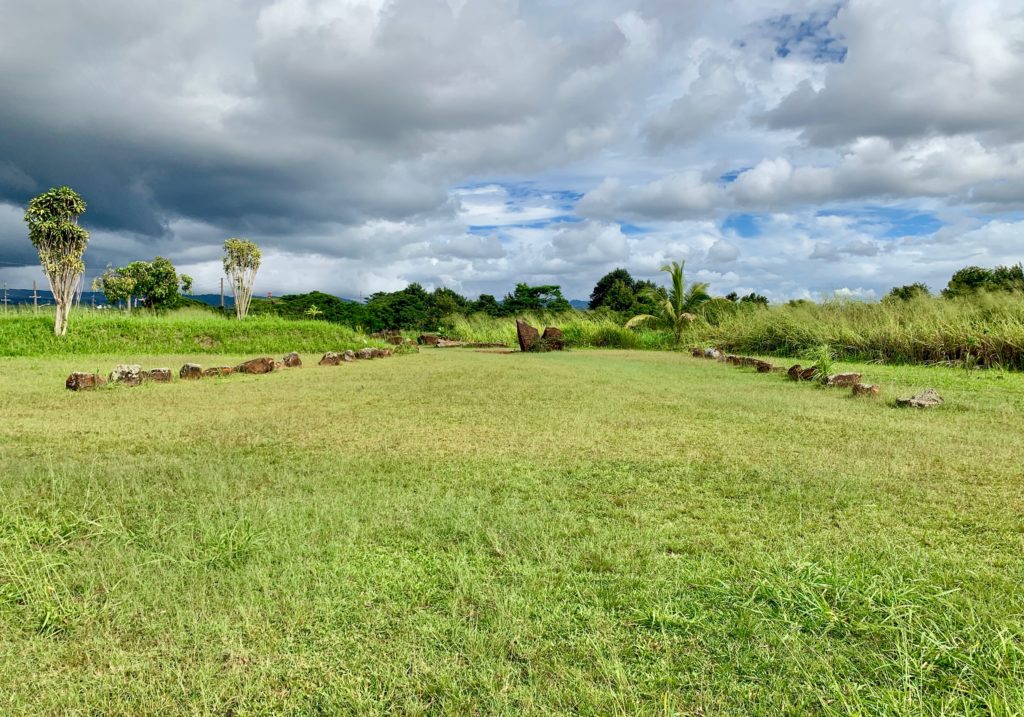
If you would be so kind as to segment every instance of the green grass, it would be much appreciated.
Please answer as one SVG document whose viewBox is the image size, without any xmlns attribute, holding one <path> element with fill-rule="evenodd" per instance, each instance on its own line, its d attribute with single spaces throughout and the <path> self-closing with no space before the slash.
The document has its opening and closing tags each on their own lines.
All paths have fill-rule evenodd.
<svg viewBox="0 0 1024 717">
<path fill-rule="evenodd" d="M 66 356 L 96 354 L 118 354 L 125 358 L 147 354 L 174 354 L 273 353 L 354 349 L 365 346 L 385 346 L 382 342 L 373 340 L 344 326 L 321 321 L 294 320 L 271 316 L 251 316 L 241 322 L 203 309 L 184 309 L 159 315 L 144 311 L 127 312 L 82 309 L 72 312 L 68 334 L 62 338 L 53 336 L 53 315 L 40 310 L 37 315 L 28 308 L 0 314 L 0 356 Z"/>
<path fill-rule="evenodd" d="M 673 353 L 604 351 L 533 355 L 426 349 L 418 355 L 334 367 L 73 394 L 61 387 L 69 370 L 112 366 L 121 356 L 0 359 L 0 714 L 132 715 L 543 714 L 827 715 L 1009 715 L 1024 712 L 1024 505 L 1022 494 L 1024 375 L 1000 372 L 866 365 L 866 379 L 886 386 L 880 402 Z M 899 411 L 888 404 L 896 395 L 929 386 L 940 389 L 948 403 L 935 411 Z M 145 366 L 181 364 L 187 355 L 140 357 Z"/>
<path fill-rule="evenodd" d="M 732 304 L 718 299 L 708 312 L 712 322 L 701 319 L 693 323 L 682 336 L 682 346 L 718 346 L 726 351 L 781 356 L 799 356 L 822 345 L 830 345 L 838 356 L 850 360 L 887 363 L 979 365 L 1024 370 L 1024 295 L 996 294 L 953 300 L 923 297 L 912 301 L 880 302 L 875 303 L 844 301 L 774 306 L 768 309 Z M 646 329 L 631 331 L 622 327 L 628 316 L 574 311 L 563 315 L 534 315 L 526 317 L 536 326 L 552 325 L 562 327 L 571 346 L 637 349 L 670 349 L 673 343 L 670 332 Z M 496 341 L 515 342 L 514 320 L 477 315 L 450 318 L 444 328 L 452 337 L 470 341 Z"/>
</svg>

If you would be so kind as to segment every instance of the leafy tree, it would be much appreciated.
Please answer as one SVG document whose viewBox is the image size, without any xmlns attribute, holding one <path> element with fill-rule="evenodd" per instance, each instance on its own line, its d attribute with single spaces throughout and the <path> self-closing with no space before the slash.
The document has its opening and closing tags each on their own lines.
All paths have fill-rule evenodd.
<svg viewBox="0 0 1024 717">
<path fill-rule="evenodd" d="M 740 298 L 738 303 L 767 307 L 769 304 L 769 300 L 765 296 L 752 292 L 751 293 Z"/>
<path fill-rule="evenodd" d="M 604 296 L 600 305 L 614 311 L 630 311 L 636 303 L 636 298 L 633 287 L 627 284 L 621 279 L 616 279 Z"/>
<path fill-rule="evenodd" d="M 969 296 L 979 291 L 1000 292 L 1017 292 L 1024 291 L 1024 266 L 1018 264 L 1011 266 L 998 266 L 994 269 L 971 266 L 961 269 L 952 276 L 947 286 L 942 292 L 943 296 L 950 298 Z"/>
<path fill-rule="evenodd" d="M 616 282 L 620 282 L 628 289 L 631 294 L 634 294 L 636 290 L 636 283 L 633 278 L 627 270 L 623 268 L 617 268 L 599 279 L 590 295 L 589 308 L 594 310 L 608 305 L 607 300 L 607 296 L 616 284 Z M 629 310 L 628 306 L 624 309 L 614 309 L 617 310 Z"/>
<path fill-rule="evenodd" d="M 683 329 L 696 318 L 694 313 L 699 310 L 700 306 L 711 299 L 707 291 L 708 283 L 693 283 L 687 287 L 684 272 L 685 262 L 674 262 L 660 269 L 670 275 L 671 283 L 668 299 L 665 300 L 657 314 L 640 314 L 630 319 L 626 324 L 627 329 L 649 322 L 655 322 L 668 328 L 672 331 L 676 345 L 680 342 Z"/>
<path fill-rule="evenodd" d="M 230 238 L 224 242 L 225 255 L 223 261 L 224 270 L 228 277 L 232 288 L 237 318 L 242 320 L 247 315 L 252 296 L 255 278 L 261 263 L 261 252 L 255 243 L 244 239 Z"/>
<path fill-rule="evenodd" d="M 556 285 L 548 285 L 530 286 L 524 283 L 518 283 L 512 293 L 506 295 L 502 303 L 506 314 L 511 315 L 534 311 L 562 312 L 571 310 L 572 306 L 562 295 L 560 287 Z"/>
<path fill-rule="evenodd" d="M 733 291 L 726 295 L 724 298 L 729 301 L 734 303 L 739 301 L 739 297 L 737 292 Z"/>
<path fill-rule="evenodd" d="M 496 299 L 493 295 L 487 294 L 481 294 L 476 301 L 471 304 L 471 310 L 475 312 L 482 312 L 494 317 L 502 316 L 504 312 L 502 305 Z"/>
<path fill-rule="evenodd" d="M 88 245 L 89 233 L 78 224 L 79 218 L 86 210 L 86 203 L 75 191 L 65 185 L 40 194 L 29 202 L 24 218 L 28 226 L 30 240 L 38 252 L 42 268 L 48 279 L 56 306 L 54 332 L 57 337 L 66 334 L 70 310 L 85 267 L 82 258 Z"/>
<path fill-rule="evenodd" d="M 449 288 L 439 287 L 430 294 L 430 308 L 428 318 L 431 327 L 436 326 L 444 317 L 455 314 L 465 313 L 469 307 L 470 303 L 466 298 Z"/>
<path fill-rule="evenodd" d="M 109 304 L 116 305 L 123 301 L 126 302 L 129 312 L 131 308 L 132 297 L 135 289 L 135 278 L 121 273 L 112 266 L 108 266 L 102 275 L 93 280 L 92 285 L 93 291 L 100 291 L 104 294 Z"/>
<path fill-rule="evenodd" d="M 379 292 L 371 295 L 367 303 L 369 319 L 369 327 L 373 330 L 412 328 L 420 329 L 429 327 L 431 308 L 430 295 L 419 283 L 411 283 L 406 288 L 396 292 Z"/>
<path fill-rule="evenodd" d="M 894 300 L 908 301 L 918 297 L 926 297 L 931 295 L 930 289 L 923 283 L 917 282 L 912 284 L 892 288 L 887 295 L 885 299 Z"/>
<path fill-rule="evenodd" d="M 179 277 L 172 263 L 167 258 L 157 257 L 151 262 L 141 261 L 132 262 L 124 267 L 115 269 L 110 267 L 93 284 L 94 288 L 103 292 L 110 303 L 115 304 L 125 300 L 130 311 L 134 298 L 138 298 L 144 307 L 157 310 L 171 308 L 179 304 L 181 299 L 180 291 L 191 291 L 192 279 L 186 275 Z"/>
</svg>

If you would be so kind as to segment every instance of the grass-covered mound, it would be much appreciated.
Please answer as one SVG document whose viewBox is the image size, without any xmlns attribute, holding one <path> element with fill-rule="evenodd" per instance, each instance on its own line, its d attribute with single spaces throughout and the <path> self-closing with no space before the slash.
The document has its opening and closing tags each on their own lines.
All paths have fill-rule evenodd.
<svg viewBox="0 0 1024 717">
<path fill-rule="evenodd" d="M 313 352 L 385 345 L 342 325 L 316 320 L 294 320 L 271 316 L 251 316 L 242 321 L 204 309 L 185 309 L 162 314 L 140 311 L 130 313 L 114 310 L 81 310 L 72 312 L 67 337 L 53 336 L 53 317 L 48 313 L 24 309 L 0 316 L 0 356 L 56 356 L 114 354 L 125 356 L 144 354 L 243 354 L 259 352 L 280 353 L 290 351 Z"/>
<path fill-rule="evenodd" d="M 395 360 L 72 394 L 61 383 L 78 358 L 4 359 L 0 368 L 0 466 L 0 692 L 4 714 L 202 715 L 1012 715 L 1024 712 L 1024 529 L 1020 463 L 1024 450 L 1024 374 L 911 367 L 850 366 L 886 388 L 880 401 L 672 353 L 604 351 L 505 355 L 441 349 Z M 934 384 L 947 404 L 929 412 L 894 409 L 890 399 Z"/>
</svg>

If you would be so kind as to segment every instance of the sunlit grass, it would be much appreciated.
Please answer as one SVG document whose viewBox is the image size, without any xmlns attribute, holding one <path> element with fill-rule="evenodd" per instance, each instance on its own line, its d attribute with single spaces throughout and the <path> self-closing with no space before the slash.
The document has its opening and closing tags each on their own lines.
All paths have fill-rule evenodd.
<svg viewBox="0 0 1024 717">
<path fill-rule="evenodd" d="M 1008 372 L 839 364 L 837 370 L 856 368 L 886 389 L 881 401 L 667 352 L 572 351 L 563 354 L 507 355 L 436 348 L 411 356 L 326 368 L 313 366 L 271 374 L 72 394 L 62 381 L 73 368 L 108 370 L 121 356 L 0 359 L 0 712 L 8 714 L 705 714 L 1013 715 L 1024 710 L 1024 529 L 1020 458 L 1024 451 L 1024 376 Z M 893 409 L 892 398 L 927 386 L 936 386 L 948 402 L 930 413 Z M 178 365 L 190 355 L 136 357 L 145 365 Z M 204 358 L 212 365 L 241 358 L 234 355 Z"/>
</svg>

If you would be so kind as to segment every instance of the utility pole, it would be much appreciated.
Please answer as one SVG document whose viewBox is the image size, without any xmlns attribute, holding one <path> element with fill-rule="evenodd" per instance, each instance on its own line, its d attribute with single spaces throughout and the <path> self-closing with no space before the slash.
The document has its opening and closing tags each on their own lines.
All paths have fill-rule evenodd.
<svg viewBox="0 0 1024 717">
<path fill-rule="evenodd" d="M 222 311 L 225 309 L 225 302 L 224 283 L 224 279 L 222 276 L 220 279 L 220 307 Z"/>
<path fill-rule="evenodd" d="M 34 313 L 38 313 L 38 303 L 37 282 L 33 280 L 33 305 Z"/>
</svg>

